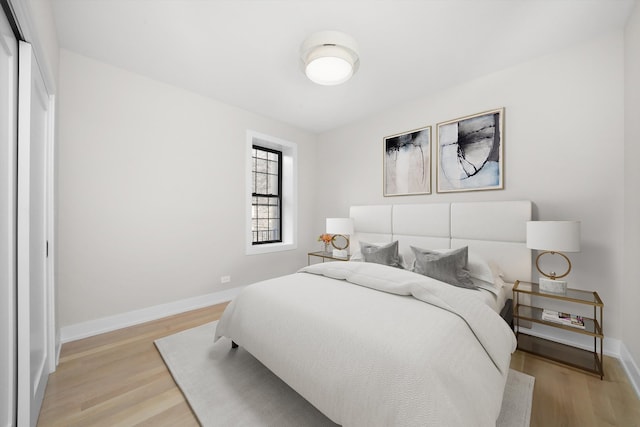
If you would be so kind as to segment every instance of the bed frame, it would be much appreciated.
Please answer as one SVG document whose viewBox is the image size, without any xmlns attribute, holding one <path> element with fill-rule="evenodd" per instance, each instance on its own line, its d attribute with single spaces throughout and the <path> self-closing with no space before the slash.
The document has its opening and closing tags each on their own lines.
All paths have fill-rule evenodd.
<svg viewBox="0 0 640 427">
<path fill-rule="evenodd" d="M 351 237 L 350 248 L 358 248 L 360 240 L 372 243 L 389 243 L 398 239 L 400 253 L 407 259 L 413 259 L 410 245 L 428 249 L 452 249 L 468 246 L 470 252 L 475 252 L 488 262 L 494 262 L 503 270 L 507 287 L 507 300 L 500 314 L 508 324 L 512 325 L 513 308 L 512 303 L 512 285 L 515 280 L 530 280 L 532 271 L 532 259 L 531 250 L 526 247 L 526 222 L 531 220 L 532 205 L 531 201 L 497 201 L 493 202 L 463 202 L 447 203 L 351 206 L 349 215 L 354 221 L 354 233 Z M 237 349 L 237 344 L 232 341 L 232 347 Z"/>
<path fill-rule="evenodd" d="M 459 298 L 459 292 L 448 286 L 443 290 L 430 280 L 418 280 L 426 294 L 428 289 L 440 292 L 449 305 L 462 307 L 463 320 L 452 321 L 455 313 L 443 313 L 435 307 L 428 308 L 402 292 L 392 295 L 365 290 L 359 286 L 347 286 L 331 279 L 294 273 L 277 279 L 273 286 L 249 286 L 227 307 L 216 328 L 216 340 L 223 335 L 233 340 L 232 347 L 242 346 L 318 409 L 336 422 L 347 424 L 370 425 L 372 420 L 403 419 L 399 424 L 419 424 L 410 420 L 429 419 L 433 425 L 471 424 L 483 415 L 482 425 L 494 425 L 500 409 L 510 356 L 516 339 L 495 316 L 473 298 Z M 531 202 L 441 203 L 414 205 L 353 206 L 349 211 L 354 221 L 353 246 L 364 240 L 372 243 L 398 241 L 403 255 L 410 253 L 410 245 L 436 249 L 467 246 L 486 260 L 497 262 L 504 270 L 506 280 L 527 279 L 531 276 L 531 254 L 525 244 L 526 223 L 531 217 Z M 362 276 L 372 279 L 366 272 L 389 273 L 389 281 L 381 280 L 392 288 L 413 275 L 395 269 L 338 262 L 325 267 L 325 273 L 335 268 L 346 272 L 363 271 Z M 327 317 L 324 310 L 316 310 L 319 300 L 321 305 L 336 302 L 335 313 Z M 371 315 L 386 310 L 384 321 L 377 322 Z M 434 303 L 433 295 L 426 295 L 426 304 Z M 424 328 L 431 321 L 438 327 Z M 394 316 L 406 308 L 402 316 Z M 476 337 L 482 345 L 475 345 Z"/>
<path fill-rule="evenodd" d="M 526 222 L 531 220 L 532 206 L 531 201 L 496 201 L 492 202 L 462 202 L 419 204 L 378 205 L 352 206 L 349 215 L 354 221 L 354 234 L 351 238 L 351 248 L 359 248 L 359 240 L 371 243 L 387 243 L 398 240 L 400 253 L 407 259 L 414 259 L 410 246 L 415 246 L 428 249 L 452 249 L 468 246 L 470 251 L 478 254 L 488 262 L 494 262 L 503 270 L 505 282 L 511 285 L 507 290 L 507 301 L 500 315 L 511 325 L 512 311 L 512 283 L 516 280 L 530 280 L 532 271 L 532 261 L 531 250 L 526 247 Z"/>
</svg>

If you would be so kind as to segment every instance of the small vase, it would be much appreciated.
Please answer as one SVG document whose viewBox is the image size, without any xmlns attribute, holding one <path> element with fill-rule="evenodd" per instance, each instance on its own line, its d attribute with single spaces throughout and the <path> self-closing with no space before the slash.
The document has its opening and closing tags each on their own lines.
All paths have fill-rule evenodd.
<svg viewBox="0 0 640 427">
<path fill-rule="evenodd" d="M 329 253 L 329 244 L 327 243 L 323 243 L 323 252 L 327 253 L 328 251 Z"/>
</svg>

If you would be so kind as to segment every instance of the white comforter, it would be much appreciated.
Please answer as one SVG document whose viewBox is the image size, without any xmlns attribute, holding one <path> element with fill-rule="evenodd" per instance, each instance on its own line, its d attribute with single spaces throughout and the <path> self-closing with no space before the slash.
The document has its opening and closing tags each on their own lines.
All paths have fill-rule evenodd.
<svg viewBox="0 0 640 427">
<path fill-rule="evenodd" d="M 218 324 L 215 339 L 225 335 L 242 346 L 333 421 L 344 426 L 494 426 L 499 413 L 511 355 L 516 346 L 515 336 L 505 322 L 491 309 L 469 294 L 470 290 L 460 289 L 414 273 L 372 263 L 334 262 L 307 267 L 294 274 L 257 283 L 246 288 L 227 308 Z"/>
</svg>

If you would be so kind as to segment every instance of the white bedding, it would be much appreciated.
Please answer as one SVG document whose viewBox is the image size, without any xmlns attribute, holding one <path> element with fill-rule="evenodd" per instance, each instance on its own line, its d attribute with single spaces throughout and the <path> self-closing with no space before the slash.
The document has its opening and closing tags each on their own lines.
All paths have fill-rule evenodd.
<svg viewBox="0 0 640 427">
<path fill-rule="evenodd" d="M 507 325 L 492 309 L 464 290 L 406 271 L 371 263 L 337 262 L 320 264 L 304 268 L 300 272 L 248 286 L 227 308 L 218 325 L 215 338 L 227 336 L 246 349 L 334 422 L 347 426 L 494 426 L 499 413 L 511 355 L 516 345 L 514 335 Z"/>
<path fill-rule="evenodd" d="M 469 290 L 468 293 L 482 301 L 497 313 L 500 313 L 505 304 L 507 297 L 506 291 L 503 287 L 498 288 L 497 286 L 493 285 L 490 287 L 483 284 L 477 291 Z"/>
</svg>

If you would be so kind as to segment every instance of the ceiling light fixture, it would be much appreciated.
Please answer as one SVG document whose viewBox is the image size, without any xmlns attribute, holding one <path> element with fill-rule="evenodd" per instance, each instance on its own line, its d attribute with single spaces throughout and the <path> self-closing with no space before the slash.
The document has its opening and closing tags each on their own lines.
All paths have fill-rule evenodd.
<svg viewBox="0 0 640 427">
<path fill-rule="evenodd" d="M 310 35 L 303 43 L 301 47 L 301 58 L 304 71 L 308 78 L 315 83 L 323 85 L 337 85 L 348 81 L 355 73 L 359 66 L 359 59 L 357 51 L 357 44 L 351 36 L 338 31 L 322 31 Z"/>
</svg>

